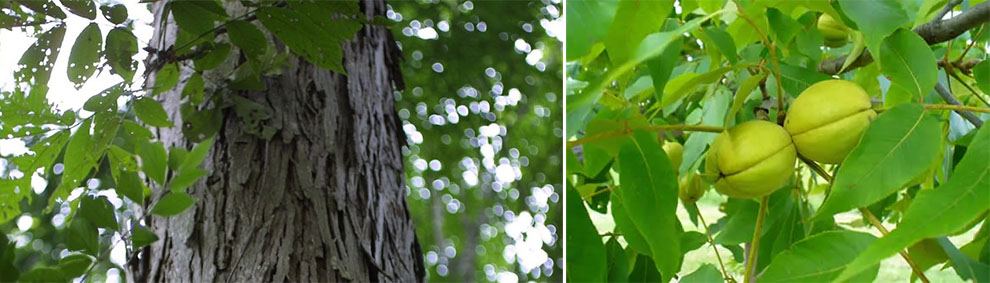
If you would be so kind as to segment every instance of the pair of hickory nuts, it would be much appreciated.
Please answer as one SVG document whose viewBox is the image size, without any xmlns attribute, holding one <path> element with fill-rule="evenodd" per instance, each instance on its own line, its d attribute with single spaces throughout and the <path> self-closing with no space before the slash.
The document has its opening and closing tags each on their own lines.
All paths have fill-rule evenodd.
<svg viewBox="0 0 990 283">
<path fill-rule="evenodd" d="M 840 163 L 857 144 L 870 123 L 878 115 L 871 107 L 870 99 L 865 90 L 854 83 L 841 80 L 828 80 L 813 84 L 801 93 L 793 102 L 782 127 L 770 122 L 758 120 L 744 122 L 716 136 L 706 157 L 706 174 L 712 178 L 717 191 L 730 197 L 752 198 L 765 196 L 782 187 L 793 173 L 797 154 L 821 163 L 834 164 Z M 692 174 L 680 180 L 681 198 L 686 201 L 696 201 L 704 192 L 697 175 Z M 666 143 L 664 148 L 670 156 L 676 150 L 668 150 Z"/>
</svg>

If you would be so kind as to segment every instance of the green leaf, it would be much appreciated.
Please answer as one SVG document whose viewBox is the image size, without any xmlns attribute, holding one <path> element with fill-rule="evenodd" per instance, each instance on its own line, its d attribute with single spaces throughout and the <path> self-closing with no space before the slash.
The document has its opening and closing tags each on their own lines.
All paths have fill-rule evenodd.
<svg viewBox="0 0 990 283">
<path fill-rule="evenodd" d="M 78 36 L 70 52 L 69 61 L 67 69 L 68 80 L 73 83 L 76 89 L 80 89 L 85 82 L 94 73 L 101 58 L 99 53 L 102 48 L 103 40 L 101 31 L 96 23 L 90 23 Z"/>
<path fill-rule="evenodd" d="M 168 128 L 173 126 L 173 122 L 169 120 L 168 116 L 161 104 L 150 97 L 137 97 L 134 103 L 135 114 L 145 123 L 151 126 L 158 127 L 164 127 Z"/>
<path fill-rule="evenodd" d="M 182 29 L 195 36 L 207 34 L 214 29 L 214 23 L 217 19 L 217 15 L 205 9 L 203 9 L 197 3 L 202 1 L 172 1 L 168 3 L 170 7 L 172 15 L 177 25 Z"/>
<path fill-rule="evenodd" d="M 701 132 L 692 134 L 688 137 L 684 145 L 684 151 L 680 168 L 675 168 L 679 176 L 687 176 L 692 169 L 696 168 L 697 162 L 701 157 L 705 149 L 716 137 L 718 133 L 704 133 Z M 730 101 L 732 94 L 723 88 L 719 88 L 713 94 L 703 105 L 702 112 L 701 125 L 716 126 L 723 126 L 722 122 L 725 121 L 725 117 Z M 692 124 L 697 122 L 691 121 Z"/>
<path fill-rule="evenodd" d="M 183 160 L 183 161 L 179 167 L 178 171 L 186 171 L 198 167 L 203 161 L 206 157 L 210 150 L 214 142 L 213 137 L 211 137 L 197 144 L 193 149 Z"/>
<path fill-rule="evenodd" d="M 724 282 L 724 278 L 718 269 L 714 265 L 710 264 L 704 264 L 693 272 L 681 278 L 678 282 L 681 283 L 691 283 L 696 282 L 703 283 Z"/>
<path fill-rule="evenodd" d="M 243 50 L 247 58 L 257 59 L 264 55 L 267 51 L 269 43 L 263 33 L 253 24 L 245 21 L 237 20 L 227 23 L 227 28 L 231 43 Z"/>
<path fill-rule="evenodd" d="M 976 81 L 977 87 L 984 93 L 990 94 L 990 61 L 984 59 L 983 61 L 974 66 L 971 70 Z"/>
<path fill-rule="evenodd" d="M 94 2 L 91 0 L 60 0 L 61 4 L 67 8 L 72 13 L 90 20 L 95 20 L 96 16 L 96 8 Z"/>
<path fill-rule="evenodd" d="M 812 60 L 816 61 L 822 59 L 822 51 L 820 48 L 825 43 L 822 35 L 816 28 L 813 27 L 804 29 L 798 33 L 795 38 L 795 47 L 797 52 Z"/>
<path fill-rule="evenodd" d="M 659 56 L 646 61 L 652 81 L 657 103 L 662 103 L 663 95 L 663 90 L 670 79 L 673 70 L 680 62 L 680 55 L 683 39 L 681 38 L 677 38 L 665 48 Z M 578 1 L 582 2 L 586 1 Z"/>
<path fill-rule="evenodd" d="M 58 269 L 67 277 L 72 278 L 81 276 L 93 265 L 93 260 L 90 256 L 82 254 L 72 254 L 74 255 L 69 255 L 59 260 Z"/>
<path fill-rule="evenodd" d="M 626 282 L 630 271 L 629 260 L 625 251 L 616 239 L 615 237 L 611 237 L 608 242 L 605 243 L 607 254 L 606 262 L 608 266 L 607 271 L 608 271 L 607 282 Z"/>
<path fill-rule="evenodd" d="M 203 77 L 199 73 L 195 73 L 188 79 L 183 87 L 181 95 L 182 99 L 183 98 L 189 97 L 189 102 L 195 105 L 200 105 L 203 99 L 204 89 L 205 83 Z"/>
<path fill-rule="evenodd" d="M 760 282 L 823 282 L 830 281 L 838 275 L 842 268 L 852 261 L 854 257 L 876 240 L 875 236 L 865 233 L 841 230 L 825 232 L 812 236 L 794 244 L 792 248 L 777 255 L 760 277 Z M 854 282 L 871 282 L 877 274 L 880 265 L 863 266 L 863 270 L 868 269 L 871 271 L 847 281 Z"/>
<path fill-rule="evenodd" d="M 568 212 L 568 231 L 565 235 L 565 241 L 568 251 L 566 255 L 566 260 L 568 267 L 565 272 L 568 278 L 581 278 L 588 281 L 605 281 L 607 269 L 604 260 L 607 254 L 597 230 L 592 223 L 587 210 L 577 191 L 568 182 L 565 203 Z"/>
<path fill-rule="evenodd" d="M 799 22 L 784 14 L 776 8 L 768 8 L 766 14 L 772 33 L 776 40 L 778 46 L 787 44 L 802 30 L 802 26 Z"/>
<path fill-rule="evenodd" d="M 629 276 L 629 282 L 666 282 L 672 276 L 668 275 L 665 277 L 657 270 L 655 262 L 650 257 L 640 254 L 638 254 L 631 272 Z M 570 278 L 576 278 L 574 277 L 567 276 Z M 567 253 L 571 253 L 569 249 Z M 570 269 L 569 264 L 567 269 Z M 594 281 L 589 281 L 590 282 L 596 282 Z"/>
<path fill-rule="evenodd" d="M 90 255 L 97 256 L 99 247 L 98 236 L 98 231 L 96 227 L 85 218 L 76 217 L 72 219 L 67 230 L 68 235 L 66 244 L 69 250 L 74 251 L 81 251 Z"/>
<path fill-rule="evenodd" d="M 196 201 L 189 195 L 183 192 L 172 191 L 160 199 L 151 210 L 152 214 L 163 216 L 170 216 L 177 215 L 183 212 L 193 205 Z"/>
<path fill-rule="evenodd" d="M 879 54 L 883 53 L 880 49 L 881 41 L 900 27 L 910 23 L 910 19 L 900 4 L 895 0 L 877 0 L 873 1 L 851 0 L 838 0 L 845 15 L 855 23 L 866 38 L 866 45 L 872 54 Z"/>
<path fill-rule="evenodd" d="M 57 268 L 51 267 L 36 267 L 31 270 L 22 274 L 18 281 L 24 283 L 34 282 L 41 283 L 64 282 L 68 282 L 70 279 Z"/>
<path fill-rule="evenodd" d="M 96 157 L 92 149 L 93 142 L 90 133 L 93 119 L 86 119 L 79 127 L 73 135 L 66 148 L 63 161 L 64 169 L 61 182 L 49 199 L 49 208 L 51 208 L 56 199 L 67 199 L 70 192 L 79 185 L 90 171 L 97 163 Z"/>
<path fill-rule="evenodd" d="M 107 60 L 107 64 L 126 81 L 131 81 L 135 73 L 138 64 L 133 60 L 133 56 L 138 53 L 137 39 L 129 30 L 122 28 L 114 28 L 107 35 L 105 52 Z"/>
<path fill-rule="evenodd" d="M 931 50 L 925 40 L 915 33 L 906 29 L 900 29 L 883 41 L 879 58 L 882 73 L 891 77 L 891 85 L 885 100 L 885 106 L 892 106 L 901 103 L 915 100 L 919 101 L 933 89 L 937 81 L 937 71 L 936 60 Z"/>
<path fill-rule="evenodd" d="M 926 238 L 949 235 L 962 228 L 979 217 L 990 208 L 990 172 L 990 164 L 986 161 L 990 153 L 990 129 L 982 127 L 978 131 L 964 156 L 955 168 L 949 180 L 936 189 L 919 191 L 896 228 L 865 251 L 850 265 L 840 278 L 848 278 L 862 270 L 860 267 L 876 263 Z M 910 147 L 913 155 L 918 148 Z"/>
<path fill-rule="evenodd" d="M 680 240 L 680 244 L 682 252 L 685 253 L 692 251 L 701 247 L 706 243 L 708 238 L 705 234 L 695 231 L 690 231 L 682 234 L 682 236 Z"/>
<path fill-rule="evenodd" d="M 798 95 L 811 85 L 820 81 L 832 79 L 831 77 L 822 73 L 799 67 L 792 66 L 781 62 L 779 65 L 781 87 L 792 96 Z"/>
<path fill-rule="evenodd" d="M 566 29 L 568 32 L 568 39 L 566 43 L 566 48 L 567 60 L 573 60 L 582 57 L 590 51 L 592 45 L 603 42 L 605 38 L 616 11 L 617 1 L 573 1 L 568 3 L 566 11 Z"/>
<path fill-rule="evenodd" d="M 590 83 L 589 86 L 583 89 L 577 94 L 568 96 L 566 108 L 569 113 L 573 111 L 583 109 L 585 105 L 591 105 L 597 102 L 601 95 L 601 91 L 605 86 L 633 69 L 641 63 L 662 53 L 670 43 L 677 39 L 682 37 L 684 33 L 696 29 L 704 22 L 717 14 L 712 14 L 707 16 L 693 19 L 682 26 L 672 31 L 651 34 L 645 37 L 632 58 L 621 65 L 611 69 L 603 76 L 599 77 Z"/>
<path fill-rule="evenodd" d="M 117 25 L 121 24 L 128 19 L 128 12 L 125 5 L 121 4 L 116 4 L 112 5 L 106 5 L 99 7 L 105 19 L 112 23 Z"/>
<path fill-rule="evenodd" d="M 227 58 L 230 52 L 231 48 L 231 44 L 221 43 L 217 43 L 212 46 L 207 48 L 212 48 L 212 50 L 207 51 L 203 56 L 194 60 L 194 66 L 197 71 L 202 71 L 209 70 L 215 68 L 224 62 Z"/>
<path fill-rule="evenodd" d="M 735 95 L 730 109 L 725 121 L 724 125 L 729 125 L 739 111 L 742 107 L 747 97 L 749 97 L 750 93 L 756 89 L 761 81 L 767 77 L 767 73 L 760 73 L 756 75 L 748 78 L 741 83 Z"/>
<path fill-rule="evenodd" d="M 145 174 L 147 176 L 159 184 L 164 184 L 166 172 L 167 154 L 164 146 L 160 140 L 155 142 L 149 143 L 142 146 L 140 154 L 142 162 L 142 170 Z"/>
<path fill-rule="evenodd" d="M 666 107 L 674 103 L 692 92 L 700 85 L 712 83 L 717 81 L 721 78 L 728 72 L 751 66 L 749 63 L 740 63 L 735 65 L 717 68 L 706 73 L 696 76 L 692 73 L 686 73 L 672 80 L 668 83 L 663 91 L 664 95 L 662 103 L 662 107 Z"/>
<path fill-rule="evenodd" d="M 751 199 L 746 199 L 730 198 L 725 203 L 726 216 L 717 221 L 722 224 L 714 240 L 715 244 L 726 245 L 737 245 L 751 240 L 755 230 L 753 225 L 756 221 L 757 215 L 759 208 L 759 204 Z"/>
<path fill-rule="evenodd" d="M 116 111 L 117 101 L 118 97 L 123 93 L 123 84 L 117 84 L 102 92 L 89 98 L 83 105 L 83 109 L 92 112 L 98 112 L 110 110 L 111 111 Z"/>
<path fill-rule="evenodd" d="M 180 74 L 178 67 L 174 64 L 167 64 L 157 71 L 154 82 L 153 90 L 152 94 L 156 95 L 170 90 L 178 83 Z"/>
<path fill-rule="evenodd" d="M 154 232 L 141 225 L 133 225 L 132 232 L 131 231 L 132 236 L 131 240 L 133 245 L 132 249 L 136 250 L 155 242 L 160 239 Z"/>
<path fill-rule="evenodd" d="M 129 171 L 121 172 L 116 185 L 115 190 L 118 194 L 126 197 L 132 201 L 143 205 L 145 196 L 144 193 L 144 185 L 136 172 Z"/>
<path fill-rule="evenodd" d="M 706 36 L 713 42 L 715 46 L 726 58 L 731 64 L 736 64 L 738 61 L 735 44 L 731 36 L 721 28 L 708 27 L 703 29 Z"/>
<path fill-rule="evenodd" d="M 178 173 L 170 181 L 168 186 L 169 190 L 174 191 L 184 191 L 190 186 L 194 184 L 202 177 L 210 173 L 210 171 L 196 168 L 189 168 Z"/>
<path fill-rule="evenodd" d="M 631 138 L 621 144 L 618 158 L 621 170 L 620 179 L 620 190 L 625 207 L 630 217 L 649 245 L 658 269 L 665 278 L 669 278 L 679 270 L 682 254 L 679 246 L 680 236 L 675 229 L 678 194 L 676 175 L 671 163 L 655 137 L 651 137 L 650 133 L 642 131 L 635 131 Z"/>
<path fill-rule="evenodd" d="M 355 21 L 337 20 L 333 17 L 325 16 L 334 13 L 322 5 L 331 5 L 335 3 L 309 3 L 301 2 L 292 4 L 298 6 L 297 10 L 270 7 L 260 8 L 256 14 L 263 25 L 288 47 L 307 61 L 320 67 L 341 73 L 346 73 L 341 61 L 342 55 L 341 42 L 350 39 L 362 26 Z M 312 14 L 327 11 L 318 18 Z M 345 2 L 354 5 L 357 3 Z"/>
<path fill-rule="evenodd" d="M 611 213 L 617 229 L 622 235 L 623 239 L 627 242 L 629 248 L 639 253 L 649 256 L 653 254 L 648 243 L 629 216 L 621 197 L 619 193 L 611 193 L 610 197 Z M 656 266 L 650 268 L 656 269 Z"/>
<path fill-rule="evenodd" d="M 927 170 L 937 157 L 941 148 L 941 131 L 938 120 L 925 114 L 921 105 L 911 103 L 899 105 L 880 114 L 866 131 L 859 144 L 849 153 L 835 177 L 831 192 L 817 213 L 816 217 L 826 216 L 851 209 L 866 206 L 882 199 L 900 189 L 912 179 Z"/>
<path fill-rule="evenodd" d="M 961 253 L 952 243 L 947 237 L 939 237 L 937 240 L 939 244 L 947 254 L 951 261 L 953 268 L 962 279 L 971 279 L 975 282 L 990 282 L 990 266 L 984 263 L 975 260 Z"/>
<path fill-rule="evenodd" d="M 86 218 L 97 227 L 109 229 L 116 231 L 118 227 L 113 206 L 105 196 L 93 197 L 95 196 L 82 196 L 77 216 Z"/>
<path fill-rule="evenodd" d="M 38 36 L 38 40 L 25 51 L 18 63 L 19 68 L 14 73 L 14 78 L 19 82 L 26 82 L 37 88 L 41 86 L 47 86 L 50 76 L 51 71 L 61 50 L 62 43 L 66 29 L 65 25 L 59 25 Z"/>
<path fill-rule="evenodd" d="M 620 0 L 614 18 L 605 37 L 604 44 L 608 53 L 608 57 L 614 65 L 620 65 L 632 56 L 643 39 L 649 34 L 658 31 L 665 22 L 664 20 L 674 7 L 674 0 L 656 0 L 650 1 L 628 0 Z"/>
</svg>

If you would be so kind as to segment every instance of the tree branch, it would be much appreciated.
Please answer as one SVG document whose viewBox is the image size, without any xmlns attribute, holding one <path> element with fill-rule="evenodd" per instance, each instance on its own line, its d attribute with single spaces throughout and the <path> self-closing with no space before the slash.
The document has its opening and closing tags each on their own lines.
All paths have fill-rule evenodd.
<svg viewBox="0 0 990 283">
<path fill-rule="evenodd" d="M 962 105 L 941 83 L 937 83 L 935 89 L 938 94 L 949 104 L 956 105 Z M 983 122 L 974 114 L 972 112 L 959 110 L 953 110 L 965 119 L 978 128 L 982 126 Z M 990 2 L 983 2 L 985 4 Z"/>
<path fill-rule="evenodd" d="M 934 19 L 939 20 L 943 19 L 945 15 L 952 11 L 953 10 L 955 6 L 959 5 L 962 1 L 963 0 L 952 0 L 944 6 L 942 10 L 934 17 Z"/>
<path fill-rule="evenodd" d="M 973 7 L 968 11 L 946 20 L 941 20 L 941 18 L 936 18 L 931 21 L 916 28 L 913 31 L 921 36 L 929 45 L 944 42 L 952 39 L 963 33 L 967 30 L 973 28 L 990 20 L 990 2 L 984 2 Z M 824 61 L 818 65 L 818 71 L 826 74 L 833 75 L 838 74 L 847 56 L 841 56 L 841 57 Z M 873 58 L 867 49 L 849 67 L 842 71 L 844 72 L 867 65 L 873 61 Z"/>
</svg>

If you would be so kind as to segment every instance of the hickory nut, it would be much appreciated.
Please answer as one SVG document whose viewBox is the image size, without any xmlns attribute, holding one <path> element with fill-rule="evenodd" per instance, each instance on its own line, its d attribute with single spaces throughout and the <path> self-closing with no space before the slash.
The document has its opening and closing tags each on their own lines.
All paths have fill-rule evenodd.
<svg viewBox="0 0 990 283">
<path fill-rule="evenodd" d="M 706 173 L 714 177 L 715 188 L 719 192 L 730 197 L 749 198 L 765 196 L 782 187 L 787 181 L 794 170 L 794 164 L 796 160 L 796 151 L 790 136 L 782 127 L 770 122 L 759 120 L 755 120 L 742 123 L 717 136 L 712 145 L 706 158 Z"/>
<path fill-rule="evenodd" d="M 858 143 L 866 129 L 877 114 L 871 107 L 870 99 L 865 90 L 853 82 L 841 80 L 826 80 L 811 85 L 795 99 L 789 109 L 784 123 L 784 127 L 792 138 L 797 150 L 801 155 L 818 162 L 832 164 L 840 163 Z"/>
</svg>

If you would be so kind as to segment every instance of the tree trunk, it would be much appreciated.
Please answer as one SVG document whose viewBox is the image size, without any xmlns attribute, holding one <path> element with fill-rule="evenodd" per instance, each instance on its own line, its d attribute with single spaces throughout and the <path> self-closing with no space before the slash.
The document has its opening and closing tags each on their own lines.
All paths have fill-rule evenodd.
<svg viewBox="0 0 990 283">
<path fill-rule="evenodd" d="M 405 140 L 395 108 L 391 84 L 402 80 L 397 74 L 398 51 L 386 28 L 367 25 L 343 46 L 346 76 L 321 69 L 298 58 L 293 58 L 283 74 L 265 79 L 267 91 L 234 93 L 267 107 L 273 115 L 262 123 L 279 129 L 270 141 L 244 132 L 242 121 L 231 107 L 223 110 L 222 125 L 209 156 L 202 166 L 213 173 L 186 191 L 198 201 L 192 209 L 173 217 L 150 216 L 147 225 L 160 237 L 159 241 L 144 249 L 130 266 L 133 280 L 162 282 L 381 281 L 422 281 L 425 275 L 421 252 L 407 208 L 401 147 Z M 179 87 L 157 96 L 177 127 L 159 129 L 156 134 L 167 147 L 191 148 L 193 144 L 181 132 L 181 91 L 183 83 L 193 71 L 190 64 L 184 64 Z M 162 50 L 175 43 L 177 28 L 171 18 L 162 26 L 163 0 L 153 4 L 156 33 L 151 45 Z M 203 74 L 207 83 L 223 81 L 237 62 L 238 54 L 233 50 L 225 65 Z M 359 4 L 368 17 L 385 14 L 384 0 L 366 0 Z M 240 15 L 247 10 L 236 1 L 223 1 L 231 15 Z M 160 197 L 161 186 L 152 186 L 153 196 Z M 232 92 L 219 85 L 216 96 Z M 154 84 L 152 74 L 147 83 Z"/>
</svg>

